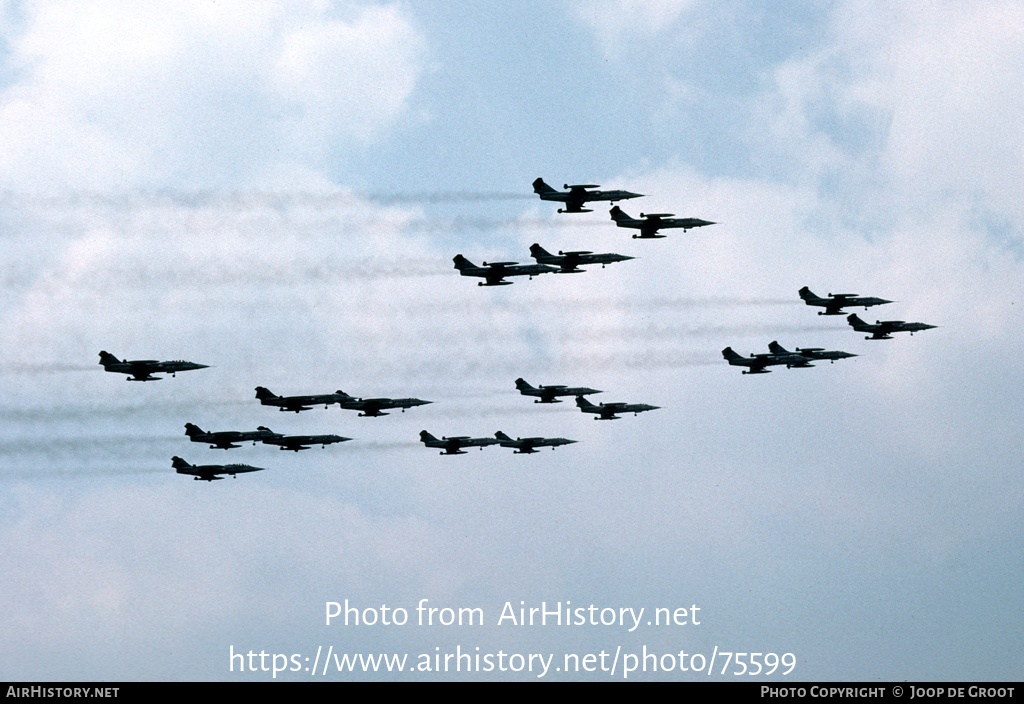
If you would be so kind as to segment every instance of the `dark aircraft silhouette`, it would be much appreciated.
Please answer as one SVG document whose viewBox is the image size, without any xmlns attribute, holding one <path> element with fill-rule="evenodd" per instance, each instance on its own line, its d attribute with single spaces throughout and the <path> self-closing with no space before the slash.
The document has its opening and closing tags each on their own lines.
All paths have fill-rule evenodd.
<svg viewBox="0 0 1024 704">
<path fill-rule="evenodd" d="M 696 218 L 675 218 L 671 213 L 641 213 L 640 219 L 633 218 L 624 212 L 617 206 L 613 206 L 610 211 L 611 218 L 616 222 L 617 226 L 636 229 L 640 229 L 640 234 L 634 234 L 632 238 L 662 238 L 666 236 L 657 234 L 658 230 L 664 228 L 681 228 L 685 231 L 692 228 L 710 225 L 717 223 Z"/>
<path fill-rule="evenodd" d="M 851 306 L 868 308 L 872 306 L 892 303 L 892 301 L 875 297 L 860 297 L 855 294 L 835 294 L 829 293 L 827 298 L 823 298 L 816 295 L 805 285 L 798 292 L 802 300 L 808 305 L 813 306 L 824 307 L 826 311 L 819 311 L 817 315 L 840 315 L 844 313 L 842 308 Z"/>
<path fill-rule="evenodd" d="M 209 443 L 211 449 L 228 449 L 242 447 L 235 442 L 252 441 L 255 446 L 257 441 L 280 435 L 263 426 L 259 426 L 256 431 L 230 431 L 208 432 L 191 423 L 185 423 L 185 433 L 192 442 Z"/>
<path fill-rule="evenodd" d="M 206 368 L 210 366 L 181 360 L 166 361 L 150 360 L 121 360 L 106 351 L 100 351 L 99 355 L 101 364 L 106 372 L 123 373 L 129 375 L 127 380 L 145 381 L 152 380 L 159 380 L 164 377 L 151 376 L 156 373 L 170 373 L 172 377 L 178 372 Z"/>
<path fill-rule="evenodd" d="M 602 391 L 584 387 L 570 387 L 562 385 L 542 385 L 538 388 L 533 387 L 522 378 L 518 378 L 515 382 L 517 388 L 523 396 L 535 396 L 539 398 L 534 403 L 559 403 L 562 402 L 554 397 L 558 396 L 582 396 L 591 394 L 602 393 Z"/>
<path fill-rule="evenodd" d="M 478 286 L 512 285 L 512 281 L 503 281 L 504 277 L 525 275 L 531 278 L 536 275 L 559 271 L 554 267 L 539 264 L 527 265 L 519 265 L 515 262 L 483 262 L 483 266 L 477 266 L 460 254 L 453 258 L 455 268 L 459 270 L 461 275 L 484 278 L 486 282 L 478 282 Z"/>
<path fill-rule="evenodd" d="M 585 189 L 597 189 L 599 185 L 562 185 L 568 192 L 559 192 L 544 182 L 542 178 L 538 178 L 532 183 L 534 192 L 540 196 L 541 200 L 561 202 L 566 204 L 565 209 L 559 208 L 557 213 L 572 213 L 591 212 L 591 210 L 583 208 L 584 203 L 592 201 L 607 201 L 614 202 L 643 196 L 643 194 L 637 194 L 622 190 L 600 191 L 589 191 Z"/>
<path fill-rule="evenodd" d="M 364 417 L 389 415 L 381 410 L 400 408 L 404 414 L 406 408 L 429 404 L 433 402 L 412 398 L 391 399 L 387 398 L 374 398 L 368 399 L 349 397 L 350 398 L 338 401 L 340 408 L 360 411 L 359 416 Z"/>
<path fill-rule="evenodd" d="M 589 251 L 571 251 L 567 252 L 559 251 L 558 255 L 552 255 L 535 242 L 530 248 L 531 255 L 539 264 L 552 265 L 561 268 L 555 273 L 579 273 L 583 271 L 578 266 L 592 264 L 601 264 L 602 268 L 608 263 L 613 263 L 635 259 L 632 257 L 613 253 L 595 254 Z"/>
<path fill-rule="evenodd" d="M 618 413 L 627 413 L 631 412 L 635 415 L 641 412 L 655 410 L 661 407 L 644 404 L 631 404 L 619 402 L 609 403 L 602 403 L 598 405 L 593 404 L 587 400 L 584 396 L 576 396 L 576 404 L 583 413 L 591 413 L 596 414 L 595 420 L 610 419 L 619 419 Z"/>
<path fill-rule="evenodd" d="M 462 447 L 478 446 L 481 447 L 498 444 L 499 440 L 495 438 L 472 438 L 468 436 L 464 436 L 442 437 L 440 440 L 428 432 L 424 430 L 420 432 L 420 439 L 426 447 L 439 448 L 442 450 L 441 455 L 467 454 Z"/>
<path fill-rule="evenodd" d="M 495 436 L 499 442 L 498 444 L 503 447 L 515 448 L 515 454 L 528 454 L 538 452 L 537 447 L 545 447 L 549 446 L 553 449 L 557 446 L 575 443 L 578 441 L 561 438 L 548 438 L 538 437 L 513 439 L 501 431 L 496 431 Z"/>
<path fill-rule="evenodd" d="M 789 357 L 798 356 L 804 359 L 804 363 L 787 363 L 787 367 L 801 368 L 815 366 L 809 362 L 815 361 L 827 360 L 831 363 L 838 359 L 854 357 L 859 355 L 842 351 L 830 351 L 823 348 L 796 348 L 795 352 L 791 352 L 782 347 L 775 340 L 769 344 L 769 349 L 772 354 L 784 357 Z"/>
<path fill-rule="evenodd" d="M 291 450 L 297 452 L 301 450 L 309 449 L 314 445 L 320 445 L 324 447 L 329 444 L 338 443 L 351 440 L 351 438 L 331 434 L 325 435 L 282 435 L 278 434 L 273 437 L 268 437 L 263 439 L 264 444 L 279 446 L 279 450 Z"/>
<path fill-rule="evenodd" d="M 792 363 L 796 363 L 803 358 L 798 355 L 794 355 L 787 357 L 793 361 L 787 363 L 786 358 L 772 354 L 767 353 L 757 354 L 752 353 L 750 357 L 743 357 L 736 353 L 731 347 L 727 347 L 721 351 L 724 358 L 728 361 L 730 365 L 739 366 L 746 366 L 750 370 L 741 372 L 744 374 L 754 374 L 769 373 L 768 366 L 781 365 Z"/>
<path fill-rule="evenodd" d="M 902 321 L 876 321 L 876 324 L 870 324 L 862 320 L 855 314 L 850 314 L 847 319 L 850 326 L 856 331 L 871 333 L 866 339 L 872 340 L 885 339 L 891 339 L 891 333 L 898 332 L 910 332 L 911 336 L 915 332 L 934 328 L 938 326 L 915 322 L 910 323 Z"/>
<path fill-rule="evenodd" d="M 172 466 L 179 474 L 192 475 L 194 480 L 214 481 L 222 479 L 222 475 L 230 475 L 235 478 L 238 473 L 245 473 L 259 471 L 265 469 L 243 464 L 215 465 L 193 465 L 175 455 L 172 459 Z"/>
<path fill-rule="evenodd" d="M 263 386 L 256 387 L 256 398 L 260 400 L 262 405 L 275 406 L 281 411 L 292 411 L 297 413 L 304 410 L 309 410 L 318 405 L 322 405 L 326 408 L 332 404 L 355 399 L 338 390 L 334 394 L 291 396 L 284 397 L 276 395 Z"/>
</svg>

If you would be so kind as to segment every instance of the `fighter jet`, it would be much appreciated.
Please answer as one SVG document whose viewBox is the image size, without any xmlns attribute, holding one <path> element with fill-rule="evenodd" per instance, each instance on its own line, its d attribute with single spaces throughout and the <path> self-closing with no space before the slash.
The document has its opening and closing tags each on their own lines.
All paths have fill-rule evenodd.
<svg viewBox="0 0 1024 704">
<path fill-rule="evenodd" d="M 730 365 L 750 367 L 748 371 L 743 371 L 742 374 L 758 374 L 771 372 L 766 367 L 770 366 L 787 364 L 786 358 L 767 353 L 755 354 L 751 353 L 751 357 L 743 357 L 737 353 L 730 347 L 727 347 L 721 351 L 724 358 L 728 361 Z M 792 363 L 803 358 L 797 355 L 792 358 Z"/>
<path fill-rule="evenodd" d="M 483 262 L 483 266 L 477 266 L 460 254 L 453 258 L 455 268 L 459 270 L 462 276 L 484 277 L 485 282 L 478 282 L 478 286 L 512 285 L 512 281 L 503 281 L 504 277 L 526 275 L 531 278 L 536 275 L 558 271 L 557 268 L 540 264 L 528 265 L 519 265 L 515 262 Z"/>
<path fill-rule="evenodd" d="M 152 360 L 121 360 L 106 351 L 100 351 L 99 355 L 101 364 L 106 372 L 123 373 L 128 375 L 127 380 L 143 381 L 158 380 L 164 378 L 152 376 L 156 373 L 170 373 L 172 377 L 178 372 L 206 368 L 210 366 L 181 360 L 164 361 Z"/>
<path fill-rule="evenodd" d="M 538 388 L 533 387 L 522 378 L 517 378 L 515 382 L 517 388 L 523 396 L 535 396 L 540 397 L 533 403 L 559 403 L 562 402 L 554 397 L 558 396 L 583 396 L 591 394 L 602 393 L 602 391 L 585 387 L 570 387 L 563 385 L 542 385 Z"/>
<path fill-rule="evenodd" d="M 842 308 L 850 306 L 861 306 L 866 309 L 872 306 L 892 303 L 892 301 L 875 297 L 860 297 L 856 294 L 835 294 L 829 293 L 827 298 L 823 298 L 816 295 L 805 285 L 798 292 L 802 300 L 808 305 L 813 306 L 824 307 L 826 311 L 819 311 L 817 315 L 839 315 L 844 313 Z"/>
<path fill-rule="evenodd" d="M 891 321 L 878 321 L 874 324 L 866 323 L 855 314 L 851 314 L 847 318 L 849 324 L 855 331 L 871 333 L 866 339 L 872 340 L 891 339 L 891 333 L 906 331 L 913 335 L 914 332 L 935 328 L 936 326 L 917 322 Z"/>
<path fill-rule="evenodd" d="M 597 189 L 599 185 L 572 185 L 564 184 L 563 188 L 568 189 L 568 192 L 559 192 L 544 182 L 542 178 L 537 178 L 533 183 L 534 192 L 540 196 L 541 200 L 562 202 L 566 204 L 565 209 L 559 208 L 557 213 L 572 213 L 593 212 L 583 208 L 584 203 L 592 201 L 607 201 L 614 202 L 643 196 L 643 194 L 637 194 L 622 190 L 602 191 L 589 191 L 585 189 Z"/>
<path fill-rule="evenodd" d="M 561 438 L 548 438 L 538 437 L 513 439 L 501 431 L 496 431 L 495 436 L 502 447 L 516 448 L 514 454 L 528 454 L 538 452 L 537 447 L 543 447 L 550 446 L 553 450 L 556 446 L 574 443 L 578 441 Z"/>
<path fill-rule="evenodd" d="M 644 404 L 631 404 L 619 402 L 609 403 L 602 403 L 598 405 L 591 404 L 584 396 L 576 396 L 576 404 L 583 413 L 591 413 L 596 414 L 595 420 L 610 419 L 619 419 L 618 413 L 627 413 L 631 412 L 635 415 L 641 412 L 655 410 L 661 407 Z"/>
<path fill-rule="evenodd" d="M 420 432 L 420 440 L 427 447 L 438 448 L 442 449 L 441 455 L 467 454 L 462 447 L 478 446 L 482 449 L 485 446 L 498 444 L 499 440 L 495 438 L 472 438 L 468 436 L 464 436 L 442 437 L 440 440 L 428 432 L 424 430 Z"/>
<path fill-rule="evenodd" d="M 308 449 L 314 445 L 320 445 L 324 447 L 329 444 L 338 443 L 351 440 L 351 438 L 331 434 L 325 435 L 283 435 L 277 434 L 273 437 L 268 437 L 263 439 L 264 444 L 279 446 L 279 450 L 291 450 L 297 452 L 301 450 Z"/>
<path fill-rule="evenodd" d="M 783 348 L 775 340 L 769 344 L 769 350 L 774 354 L 779 356 L 788 357 L 795 355 L 804 358 L 804 363 L 787 363 L 787 367 L 801 368 L 815 366 L 809 362 L 823 360 L 829 360 L 831 364 L 838 359 L 854 357 L 859 355 L 842 351 L 830 351 L 823 348 L 796 348 L 795 352 L 790 352 Z"/>
<path fill-rule="evenodd" d="M 310 409 L 317 405 L 322 405 L 326 408 L 335 403 L 354 400 L 351 396 L 339 390 L 332 394 L 279 397 L 266 388 L 261 386 L 256 388 L 256 398 L 260 400 L 262 405 L 275 406 L 281 411 L 289 411 L 298 412 Z"/>
<path fill-rule="evenodd" d="M 389 414 L 381 412 L 384 409 L 400 408 L 403 413 L 406 408 L 429 404 L 433 402 L 412 398 L 391 399 L 387 398 L 374 398 L 368 399 L 349 397 L 349 399 L 337 402 L 342 409 L 360 410 L 359 417 L 383 416 Z"/>
<path fill-rule="evenodd" d="M 657 234 L 658 230 L 664 228 L 681 228 L 685 231 L 692 228 L 710 225 L 717 223 L 696 218 L 676 218 L 670 213 L 640 213 L 640 219 L 633 218 L 624 212 L 617 206 L 613 206 L 610 211 L 611 218 L 616 222 L 617 226 L 636 229 L 640 229 L 640 234 L 634 234 L 632 238 L 662 238 L 666 236 Z"/>
<path fill-rule="evenodd" d="M 207 432 L 192 423 L 185 423 L 185 433 L 192 442 L 210 443 L 210 449 L 228 449 L 242 447 L 235 442 L 252 441 L 254 445 L 260 440 L 280 435 L 263 426 L 258 426 L 257 431 L 229 431 Z"/>
<path fill-rule="evenodd" d="M 559 251 L 557 255 L 550 254 L 535 242 L 530 248 L 531 256 L 540 264 L 553 265 L 561 268 L 555 273 L 579 273 L 585 270 L 577 268 L 582 265 L 595 264 L 600 263 L 603 269 L 607 263 L 612 263 L 635 259 L 632 257 L 613 253 L 595 254 L 589 251 Z"/>
<path fill-rule="evenodd" d="M 222 475 L 230 475 L 235 478 L 238 473 L 245 473 L 259 471 L 265 469 L 243 464 L 215 465 L 193 465 L 175 455 L 172 459 L 172 467 L 180 474 L 192 475 L 194 480 L 214 481 L 222 479 Z"/>
</svg>

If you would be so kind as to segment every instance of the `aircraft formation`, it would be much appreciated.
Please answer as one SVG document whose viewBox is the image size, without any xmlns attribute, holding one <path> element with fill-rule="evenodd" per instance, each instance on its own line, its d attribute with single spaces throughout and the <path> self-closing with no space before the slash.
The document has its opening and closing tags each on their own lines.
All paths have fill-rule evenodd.
<svg viewBox="0 0 1024 704">
<path fill-rule="evenodd" d="M 484 261 L 479 267 L 460 253 L 452 259 L 460 275 L 483 279 L 478 286 L 510 285 L 506 278 L 554 273 L 583 273 L 582 266 L 616 263 L 635 259 L 631 256 L 585 250 L 549 252 L 536 242 L 529 249 L 535 264 Z M 261 405 L 297 414 L 321 406 L 357 411 L 360 418 L 390 415 L 385 411 L 412 408 L 433 403 L 419 398 L 367 398 L 351 396 L 343 391 L 308 395 L 280 396 L 263 386 L 255 387 L 256 398 Z M 261 425 L 254 430 L 205 431 L 193 423 L 185 423 L 185 434 L 191 442 L 207 444 L 210 449 L 236 449 L 244 443 L 262 444 L 296 452 L 307 449 L 350 441 L 349 437 L 333 434 L 282 434 Z M 561 403 L 563 397 L 572 397 L 581 414 L 593 415 L 595 420 L 615 420 L 626 414 L 637 415 L 660 407 L 643 403 L 603 402 L 595 404 L 586 397 L 604 392 L 585 386 L 551 385 L 533 386 L 520 377 L 514 381 L 518 392 L 540 404 Z M 743 374 L 766 374 L 770 367 L 806 368 L 815 366 L 815 362 L 840 360 L 859 356 L 853 353 L 816 347 L 796 347 L 792 352 L 773 340 L 765 353 L 752 353 L 746 358 L 727 346 L 721 353 L 730 366 L 744 367 Z M 542 448 L 573 444 L 578 441 L 562 437 L 516 437 L 497 431 L 493 437 L 435 436 L 424 429 L 419 435 L 420 443 L 445 455 L 467 454 L 466 448 L 497 446 L 513 449 L 515 454 L 535 454 Z M 593 212 L 584 205 L 598 201 L 615 202 L 644 196 L 624 190 L 601 191 L 597 185 L 565 185 L 560 193 L 537 177 L 532 186 L 541 200 L 564 203 L 559 213 Z M 177 372 L 204 369 L 210 366 L 183 360 L 121 360 L 106 351 L 100 351 L 100 363 L 107 372 L 126 374 L 128 381 L 160 380 L 159 373 L 175 376 Z M 633 239 L 662 239 L 661 229 L 691 229 L 716 223 L 698 218 L 678 218 L 668 213 L 641 213 L 639 218 L 631 217 L 614 204 L 609 213 L 616 226 L 638 230 Z M 804 286 L 797 293 L 807 306 L 823 308 L 817 315 L 844 315 L 844 308 L 886 305 L 894 301 L 854 294 L 829 294 L 823 299 Z M 171 458 L 174 471 L 207 482 L 265 469 L 245 464 L 194 465 L 177 456 Z M 849 314 L 846 321 L 853 330 L 866 333 L 869 340 L 890 339 L 895 332 L 916 332 L 937 327 L 929 324 L 894 321 L 865 322 L 855 314 Z"/>
<path fill-rule="evenodd" d="M 728 365 L 746 367 L 742 374 L 762 374 L 771 372 L 767 367 L 805 368 L 814 366 L 813 362 L 827 360 L 831 362 L 859 355 L 838 350 L 829 351 L 822 348 L 798 348 L 791 353 L 774 341 L 769 346 L 769 352 L 743 357 L 729 346 L 721 352 Z M 614 202 L 644 196 L 623 190 L 600 191 L 598 185 L 564 185 L 565 191 L 557 191 L 540 178 L 533 182 L 534 192 L 544 201 L 564 202 L 567 207 L 558 209 L 558 213 L 579 213 L 592 211 L 583 207 L 587 202 L 602 201 Z M 672 213 L 641 213 L 639 218 L 633 217 L 614 204 L 608 213 L 617 226 L 638 230 L 633 239 L 656 239 L 665 237 L 661 230 L 676 228 L 685 230 L 717 224 L 711 221 L 693 217 L 678 218 Z M 594 254 L 588 251 L 549 253 L 536 243 L 529 248 L 538 265 L 560 266 L 558 273 L 576 273 L 580 265 L 594 263 L 606 264 L 633 258 L 615 254 Z M 818 296 L 805 285 L 797 293 L 807 306 L 824 308 L 817 315 L 844 315 L 844 308 L 857 307 L 869 308 L 894 302 L 880 297 L 863 297 L 856 294 L 829 294 L 825 297 Z M 869 340 L 891 339 L 894 332 L 916 332 L 936 327 L 922 323 L 899 321 L 877 321 L 873 324 L 865 322 L 854 313 L 847 316 L 848 323 L 855 331 L 868 333 Z M 465 258 L 458 254 L 455 265 L 463 275 L 492 276 L 485 285 L 500 285 L 512 283 L 503 280 L 502 270 L 511 277 L 512 262 L 496 266 L 506 267 L 498 271 L 469 273 L 459 262 Z M 584 399 L 583 404 L 578 403 L 584 412 L 598 413 L 595 406 Z M 529 276 L 547 272 L 532 268 Z"/>
<path fill-rule="evenodd" d="M 359 416 L 372 417 L 387 415 L 383 410 L 398 408 L 402 411 L 433 402 L 415 398 L 357 398 L 337 389 L 334 393 L 290 396 L 280 396 L 259 385 L 256 389 L 256 398 L 262 405 L 297 413 L 310 410 L 322 405 L 327 410 L 333 405 L 346 409 L 359 411 Z M 230 450 L 242 447 L 242 443 L 263 444 L 297 452 L 317 445 L 324 446 L 353 440 L 336 434 L 300 435 L 278 433 L 261 424 L 254 430 L 208 431 L 189 421 L 185 426 L 185 435 L 192 442 L 206 444 L 212 449 Z M 534 454 L 541 448 L 575 444 L 576 440 L 560 437 L 512 437 L 498 430 L 493 437 L 443 436 L 439 439 L 425 430 L 420 433 L 420 440 L 426 447 L 440 449 L 443 455 L 466 454 L 465 448 L 496 445 L 513 449 L 515 454 Z M 245 464 L 213 464 L 195 465 L 175 455 L 172 459 L 172 468 L 178 473 L 208 482 L 266 469 Z M 145 368 L 137 361 L 112 363 L 105 352 L 100 355 L 105 371 L 136 374 L 144 381 L 155 371 L 179 371 L 209 367 L 188 362 L 159 362 L 145 359 Z M 578 404 L 585 401 L 584 395 L 602 392 L 595 389 L 562 385 L 533 387 L 520 378 L 516 380 L 516 389 L 523 395 L 537 397 L 536 403 L 560 403 L 556 396 L 575 395 Z M 615 413 L 638 412 L 658 408 L 642 404 L 622 404 L 580 405 L 583 411 L 598 413 L 600 418 L 616 418 Z M 128 366 L 108 368 L 112 364 L 137 366 L 131 370 Z"/>
<path fill-rule="evenodd" d="M 439 439 L 424 429 L 420 434 L 420 439 L 425 447 L 439 449 L 441 455 L 467 454 L 463 448 L 470 447 L 479 447 L 482 451 L 484 447 L 495 445 L 514 449 L 514 454 L 532 454 L 538 452 L 537 447 L 550 447 L 554 449 L 558 446 L 576 443 L 577 441 L 564 438 L 548 438 L 542 437 L 520 438 L 513 439 L 501 431 L 497 431 L 494 437 L 485 437 L 475 438 L 468 436 L 457 436 L 443 437 Z"/>
<path fill-rule="evenodd" d="M 770 373 L 769 366 L 784 366 L 788 368 L 804 368 L 816 366 L 811 362 L 826 360 L 833 364 L 836 360 L 859 356 L 852 353 L 821 348 L 797 348 L 792 352 L 785 349 L 776 341 L 771 341 L 768 353 L 751 353 L 749 357 L 743 357 L 730 347 L 723 348 L 722 355 L 729 365 L 747 367 L 742 374 L 757 374 Z M 798 290 L 798 295 L 807 305 L 825 308 L 817 315 L 842 315 L 845 307 L 869 307 L 893 303 L 889 300 L 876 297 L 862 297 L 857 294 L 829 294 L 824 299 L 810 291 L 809 287 L 805 286 Z M 878 321 L 874 324 L 867 323 L 854 313 L 847 316 L 848 325 L 855 331 L 870 333 L 866 338 L 870 340 L 891 339 L 894 332 L 917 332 L 934 328 L 938 326 L 917 322 L 893 321 Z"/>
<path fill-rule="evenodd" d="M 552 254 L 535 242 L 530 248 L 530 253 L 537 263 L 532 265 L 515 262 L 486 262 L 478 266 L 461 254 L 457 254 L 453 259 L 455 269 L 463 276 L 482 278 L 477 286 L 496 286 L 511 285 L 513 281 L 505 281 L 508 277 L 525 276 L 529 278 L 548 273 L 583 273 L 581 266 L 600 264 L 604 268 L 607 264 L 631 260 L 635 257 L 612 253 L 595 253 L 589 250 L 559 251 L 557 255 Z M 562 202 L 567 207 L 558 209 L 557 213 L 585 213 L 593 210 L 582 207 L 587 203 L 597 201 L 615 202 L 645 196 L 622 190 L 600 191 L 598 184 L 564 185 L 565 191 L 558 191 L 544 182 L 543 178 L 537 178 L 533 183 L 534 192 L 544 201 Z M 633 218 L 621 210 L 618 205 L 613 205 L 609 212 L 612 221 L 619 227 L 637 229 L 640 233 L 632 235 L 633 239 L 656 239 L 666 237 L 658 232 L 663 229 L 679 228 L 684 231 L 717 223 L 699 218 L 677 218 L 671 213 L 641 213 L 639 218 Z"/>
</svg>

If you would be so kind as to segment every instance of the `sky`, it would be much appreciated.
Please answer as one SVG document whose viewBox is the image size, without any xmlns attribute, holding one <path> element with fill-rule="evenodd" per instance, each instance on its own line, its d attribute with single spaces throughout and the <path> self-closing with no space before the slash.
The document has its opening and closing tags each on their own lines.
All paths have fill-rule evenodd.
<svg viewBox="0 0 1024 704">
<path fill-rule="evenodd" d="M 1 679 L 14 681 L 603 680 L 1020 680 L 1024 626 L 1021 449 L 1024 246 L 1024 95 L 1024 6 L 1010 0 L 908 3 L 870 0 L 770 4 L 737 0 L 175 2 L 0 1 L 0 504 Z M 667 212 L 717 223 L 647 242 L 612 224 L 604 202 L 570 216 L 531 193 L 538 175 L 554 186 L 581 182 L 646 194 L 619 205 L 629 213 Z M 485 289 L 453 270 L 452 257 L 527 263 L 533 242 L 548 249 L 624 253 L 635 260 Z M 936 329 L 876 342 L 799 301 L 803 285 L 819 293 L 857 293 L 895 301 L 860 313 L 862 318 L 927 322 Z M 432 404 L 374 419 L 336 408 L 282 414 L 254 399 L 256 385 L 283 395 L 332 393 L 429 399 Z M 208 429 L 342 434 L 353 441 L 293 454 L 265 445 L 213 451 L 184 437 L 186 421 Z M 598 423 L 571 402 L 540 406 L 515 391 L 514 380 L 601 388 L 594 401 L 656 404 L 659 410 Z M 784 346 L 838 348 L 858 357 L 750 377 L 724 361 L 722 348 L 761 354 L 774 339 Z M 439 436 L 568 437 L 577 443 L 525 456 L 497 446 L 446 457 L 418 442 L 422 429 Z M 186 359 L 211 366 L 152 383 L 128 383 L 97 365 L 100 349 L 126 359 Z M 247 463 L 267 470 L 207 484 L 173 472 L 173 455 L 197 464 Z M 404 669 L 365 671 L 342 655 L 405 655 Z M 521 623 L 519 609 L 580 610 L 577 618 Z M 350 606 L 351 621 L 327 617 L 333 603 Z"/>
</svg>

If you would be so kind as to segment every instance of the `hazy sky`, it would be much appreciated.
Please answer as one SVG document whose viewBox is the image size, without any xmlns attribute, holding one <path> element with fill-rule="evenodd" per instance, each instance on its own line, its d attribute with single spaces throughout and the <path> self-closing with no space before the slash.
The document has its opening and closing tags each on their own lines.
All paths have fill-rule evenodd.
<svg viewBox="0 0 1024 704">
<path fill-rule="evenodd" d="M 554 656 L 544 679 L 621 680 L 627 654 L 793 653 L 797 667 L 766 680 L 1020 680 L 1024 628 L 1022 508 L 1024 205 L 1024 6 L 1015 1 L 762 3 L 685 0 L 127 3 L 0 1 L 0 484 L 1 680 L 270 680 L 272 672 L 240 672 L 230 652 L 277 652 L 302 665 L 277 679 L 307 679 L 318 647 L 335 653 L 474 654 Z M 552 184 L 589 183 L 648 194 L 620 205 L 628 212 L 669 212 L 719 223 L 654 241 L 633 241 L 598 202 L 591 213 L 561 216 L 531 193 L 536 176 Z M 583 249 L 638 257 L 603 269 L 482 289 L 453 270 L 451 259 L 528 262 L 531 242 L 553 251 Z M 893 299 L 861 317 L 929 322 L 938 329 L 869 342 L 841 317 L 819 317 L 796 296 L 800 287 Z M 417 396 L 434 404 L 376 419 L 333 408 L 284 415 L 255 401 L 257 384 L 287 395 L 344 391 L 357 396 Z M 186 421 L 206 429 L 343 434 L 354 441 L 294 454 L 252 445 L 224 452 L 186 441 Z M 540 407 L 514 390 L 517 376 L 535 384 L 586 385 L 605 391 L 591 400 L 651 403 L 661 410 L 598 423 L 571 402 Z M 721 348 L 765 353 L 769 342 L 852 351 L 858 358 L 747 377 L 721 359 Z M 645 610 L 642 626 L 498 624 L 505 603 Z M 417 442 L 421 429 L 439 435 L 565 436 L 579 443 L 522 457 L 498 446 L 447 458 Z M 212 366 L 155 383 L 128 383 L 97 365 L 100 349 L 131 359 L 187 359 Z M 361 608 L 408 608 L 407 626 L 325 626 L 325 603 L 347 601 Z M 245 462 L 268 470 L 208 484 L 173 473 L 173 454 L 195 463 Z M 480 672 L 328 674 L 326 679 L 537 679 L 537 670 Z M 414 626 L 420 599 L 435 607 L 480 608 L 483 626 Z M 564 672 L 565 654 L 621 653 L 617 672 Z M 656 608 L 700 607 L 700 625 L 646 626 Z M 630 679 L 705 677 L 679 670 L 632 673 Z"/>
</svg>

